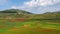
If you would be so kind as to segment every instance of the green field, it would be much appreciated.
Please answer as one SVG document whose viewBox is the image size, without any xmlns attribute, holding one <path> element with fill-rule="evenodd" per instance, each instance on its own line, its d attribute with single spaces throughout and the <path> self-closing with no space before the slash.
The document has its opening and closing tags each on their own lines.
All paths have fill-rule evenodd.
<svg viewBox="0 0 60 34">
<path fill-rule="evenodd" d="M 60 20 L 30 20 L 21 22 L 19 21 L 11 21 L 7 19 L 8 20 L 0 19 L 0 34 L 60 34 Z"/>
</svg>

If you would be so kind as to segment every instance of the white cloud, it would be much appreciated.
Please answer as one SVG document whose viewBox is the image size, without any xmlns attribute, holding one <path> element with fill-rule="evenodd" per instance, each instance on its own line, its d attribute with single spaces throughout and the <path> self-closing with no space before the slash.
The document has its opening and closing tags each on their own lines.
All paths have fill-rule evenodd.
<svg viewBox="0 0 60 34">
<path fill-rule="evenodd" d="M 40 0 L 39 4 L 42 6 L 51 5 L 53 4 L 52 0 Z"/>
<path fill-rule="evenodd" d="M 18 9 L 18 7 L 16 6 L 12 6 L 11 9 Z"/>
<path fill-rule="evenodd" d="M 32 0 L 30 1 L 26 2 L 25 1 L 23 5 L 18 7 L 20 9 L 31 11 L 31 10 L 35 9 L 35 7 L 41 8 L 37 6 L 43 6 L 52 5 L 54 3 L 50 1 L 53 1 L 51 0 Z"/>
<path fill-rule="evenodd" d="M 43 6 L 52 5 L 58 3 L 60 3 L 60 0 L 32 0 L 28 2 L 23 3 L 26 5 L 30 7 L 38 5 L 39 6 Z"/>
<path fill-rule="evenodd" d="M 46 6 L 53 5 L 59 3 L 60 3 L 60 0 L 30 0 L 32 1 L 24 2 L 25 3 L 21 6 L 16 7 L 18 6 L 14 6 L 10 7 L 13 8 L 17 9 L 15 8 L 20 9 L 18 8 L 25 9 L 32 9 L 32 8 L 40 6 L 41 7 L 42 6 Z"/>
<path fill-rule="evenodd" d="M 5 5 L 8 1 L 9 0 L 0 0 L 0 5 Z"/>
<path fill-rule="evenodd" d="M 28 2 L 24 2 L 24 5 L 27 6 L 32 7 L 36 5 L 38 3 L 34 0 L 32 0 Z"/>
</svg>

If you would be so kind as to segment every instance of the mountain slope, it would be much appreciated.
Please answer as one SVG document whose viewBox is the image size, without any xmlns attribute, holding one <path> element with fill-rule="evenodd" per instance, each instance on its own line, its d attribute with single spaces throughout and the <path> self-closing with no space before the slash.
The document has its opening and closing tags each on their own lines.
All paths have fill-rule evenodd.
<svg viewBox="0 0 60 34">
<path fill-rule="evenodd" d="M 24 10 L 14 9 L 6 9 L 8 10 L 0 11 L 0 13 L 22 13 L 31 14 L 33 14 Z"/>
<path fill-rule="evenodd" d="M 26 18 L 30 16 L 30 14 L 33 14 L 24 10 L 14 9 L 8 9 L 6 10 L 0 11 L 0 18 L 3 17 L 9 16 L 15 18 L 22 18 L 26 17 Z"/>
</svg>

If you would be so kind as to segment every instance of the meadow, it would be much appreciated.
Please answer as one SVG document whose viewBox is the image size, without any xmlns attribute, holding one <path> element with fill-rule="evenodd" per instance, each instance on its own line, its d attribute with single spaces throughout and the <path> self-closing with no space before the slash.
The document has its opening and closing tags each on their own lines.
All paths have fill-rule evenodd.
<svg viewBox="0 0 60 34">
<path fill-rule="evenodd" d="M 60 34 L 60 20 L 31 20 L 33 19 L 29 20 L 19 19 L 0 19 L 0 34 Z"/>
</svg>

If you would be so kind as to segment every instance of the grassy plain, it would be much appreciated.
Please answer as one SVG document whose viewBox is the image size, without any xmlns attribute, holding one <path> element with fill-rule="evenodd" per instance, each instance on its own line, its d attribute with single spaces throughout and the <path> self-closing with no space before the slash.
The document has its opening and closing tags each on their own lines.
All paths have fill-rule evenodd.
<svg viewBox="0 0 60 34">
<path fill-rule="evenodd" d="M 13 19 L 9 20 L 11 19 L 0 19 L 0 34 L 60 34 L 60 20 L 33 20 L 23 21 L 25 20 L 20 21 Z"/>
</svg>

